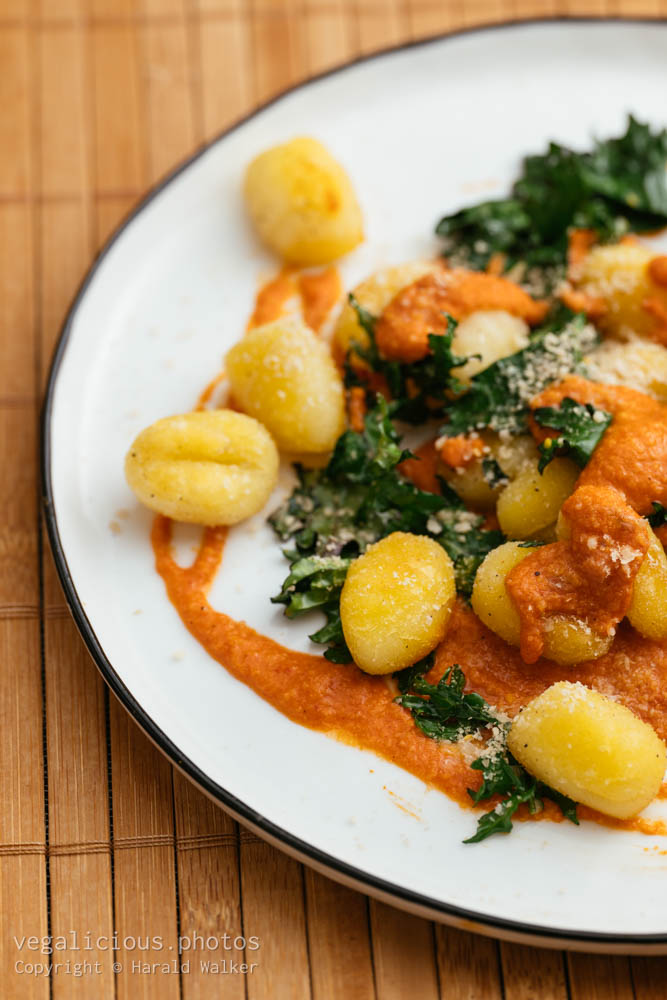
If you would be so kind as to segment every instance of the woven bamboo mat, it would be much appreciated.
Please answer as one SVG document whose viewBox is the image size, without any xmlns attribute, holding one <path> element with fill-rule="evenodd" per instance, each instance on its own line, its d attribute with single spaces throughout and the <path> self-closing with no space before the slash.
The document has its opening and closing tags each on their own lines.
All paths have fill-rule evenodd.
<svg viewBox="0 0 667 1000">
<path fill-rule="evenodd" d="M 282 1000 L 499 999 L 656 1000 L 667 995 L 667 961 L 565 955 L 502 944 L 416 919 L 335 884 L 298 864 L 243 830 L 174 771 L 107 691 L 79 640 L 64 603 L 40 526 L 36 459 L 38 412 L 48 361 L 68 302 L 96 250 L 142 192 L 183 156 L 262 100 L 294 81 L 373 49 L 470 24 L 552 14 L 666 16 L 666 0 L 211 0 L 0 0 L 0 456 L 1 464 L 0 583 L 0 998 L 33 998 Z M 189 953 L 189 972 L 139 971 L 131 963 L 173 963 L 179 933 L 198 946 Z M 36 940 L 51 934 L 68 947 L 45 955 Z M 228 961 L 257 963 L 252 972 L 235 971 Z M 228 933 L 231 951 L 206 939 Z M 249 942 L 245 955 L 232 944 L 241 935 Z"/>
</svg>

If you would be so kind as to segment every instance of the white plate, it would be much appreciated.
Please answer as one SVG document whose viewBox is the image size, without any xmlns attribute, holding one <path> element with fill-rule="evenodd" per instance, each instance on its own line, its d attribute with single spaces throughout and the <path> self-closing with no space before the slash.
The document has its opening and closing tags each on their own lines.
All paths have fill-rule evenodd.
<svg viewBox="0 0 667 1000">
<path fill-rule="evenodd" d="M 67 319 L 53 365 L 45 414 L 45 491 L 50 534 L 65 590 L 81 632 L 106 680 L 158 746 L 209 794 L 259 833 L 336 878 L 431 917 L 483 932 L 546 944 L 605 950 L 667 950 L 667 917 L 664 906 L 665 840 L 588 824 L 518 824 L 511 837 L 496 837 L 478 846 L 461 845 L 475 824 L 473 815 L 389 763 L 291 723 L 211 660 L 181 624 L 153 567 L 148 513 L 138 507 L 123 479 L 123 455 L 136 432 L 160 416 L 187 410 L 220 366 L 223 353 L 242 333 L 259 278 L 276 266 L 258 247 L 244 216 L 240 195 L 242 171 L 253 155 L 273 143 L 301 133 L 319 137 L 348 168 L 365 212 L 368 241 L 342 264 L 346 284 L 379 266 L 436 251 L 433 229 L 439 217 L 469 201 L 506 192 L 523 154 L 542 150 L 551 137 L 584 148 L 594 136 L 619 134 L 629 111 L 661 127 L 667 122 L 667 25 L 557 22 L 503 27 L 462 34 L 372 57 L 291 91 L 222 136 L 153 192 L 112 239 L 91 271 Z M 294 648 L 308 649 L 313 623 L 289 624 L 269 601 L 287 570 L 279 548 L 261 516 L 232 531 L 211 603 Z"/>
</svg>

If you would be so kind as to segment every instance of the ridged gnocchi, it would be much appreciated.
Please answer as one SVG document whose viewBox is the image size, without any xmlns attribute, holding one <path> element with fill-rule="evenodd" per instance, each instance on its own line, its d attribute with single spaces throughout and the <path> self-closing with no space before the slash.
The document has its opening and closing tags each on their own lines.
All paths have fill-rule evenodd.
<svg viewBox="0 0 667 1000">
<path fill-rule="evenodd" d="M 478 568 L 474 582 L 471 601 L 474 612 L 487 627 L 511 645 L 519 647 L 521 627 L 519 613 L 507 589 L 505 581 L 511 570 L 531 554 L 532 548 L 523 546 L 517 542 L 507 542 L 490 551 Z M 605 653 L 611 644 L 611 637 L 600 637 L 582 621 L 561 617 L 549 620 L 545 628 L 543 656 L 562 665 L 568 665 L 597 658 Z"/>
<path fill-rule="evenodd" d="M 510 355 L 525 347 L 529 340 L 529 326 L 523 319 L 503 310 L 479 310 L 460 321 L 454 336 L 452 350 L 459 356 L 481 355 L 473 358 L 454 372 L 459 380 L 466 383 L 475 375 L 499 359 Z"/>
<path fill-rule="evenodd" d="M 356 247 L 363 239 L 362 215 L 351 181 L 343 168 L 320 142 L 310 137 L 300 137 L 267 150 L 255 158 L 247 168 L 244 190 L 248 211 L 262 241 L 287 262 L 306 266 L 329 263 Z"/>
<path fill-rule="evenodd" d="M 498 521 L 504 533 L 511 539 L 526 539 L 533 538 L 546 528 L 555 523 L 561 506 L 572 492 L 580 472 L 579 467 L 567 458 L 553 459 L 541 474 L 536 464 L 525 468 L 506 486 L 498 497 L 497 508 Z"/>
<path fill-rule="evenodd" d="M 655 254 L 648 248 L 635 240 L 616 244 L 594 247 L 582 262 L 578 286 L 585 294 L 602 302 L 606 310 L 599 320 L 600 327 L 614 336 L 625 338 L 634 334 L 650 338 L 656 325 L 656 319 L 646 304 L 649 299 L 655 299 L 667 309 L 667 288 L 655 282 L 651 277 L 650 266 Z"/>
<path fill-rule="evenodd" d="M 252 330 L 227 353 L 225 364 L 234 401 L 245 412 L 259 420 L 268 428 L 280 449 L 289 452 L 322 453 L 332 449 L 344 426 L 344 396 L 342 380 L 327 346 L 299 319 L 277 321 Z"/>
<path fill-rule="evenodd" d="M 415 261 L 379 270 L 354 288 L 352 293 L 359 304 L 373 316 L 379 316 L 399 291 L 425 275 L 434 272 L 443 266 L 439 261 Z M 342 363 L 349 349 L 356 342 L 366 347 L 368 338 L 358 321 L 356 313 L 350 304 L 346 302 L 339 317 L 333 336 L 333 346 L 334 354 L 338 362 Z"/>
<path fill-rule="evenodd" d="M 452 561 L 443 548 L 428 537 L 396 532 L 373 545 L 351 565 L 342 591 L 340 605 L 343 633 L 354 660 L 361 669 L 370 674 L 387 674 L 411 665 L 429 653 L 442 639 L 445 633 L 456 594 Z"/>
<path fill-rule="evenodd" d="M 660 541 L 652 531 L 651 534 L 650 547 L 635 579 L 631 604 L 627 613 L 628 620 L 641 635 L 654 640 L 662 640 L 667 638 L 667 557 Z"/>
<path fill-rule="evenodd" d="M 508 738 L 508 747 L 516 759 L 537 778 L 563 794 L 604 814 L 623 819 L 633 816 L 647 806 L 658 793 L 665 771 L 665 746 L 653 729 L 625 707 L 582 684 L 563 681 L 553 685 L 526 705 L 513 720 Z"/>
<path fill-rule="evenodd" d="M 261 510 L 276 484 L 279 460 L 276 447 L 268 431 L 251 417 L 228 410 L 211 410 L 160 419 L 141 432 L 127 452 L 125 467 L 127 481 L 139 500 L 151 509 L 175 520 L 206 525 L 229 525 L 237 523 Z"/>
</svg>

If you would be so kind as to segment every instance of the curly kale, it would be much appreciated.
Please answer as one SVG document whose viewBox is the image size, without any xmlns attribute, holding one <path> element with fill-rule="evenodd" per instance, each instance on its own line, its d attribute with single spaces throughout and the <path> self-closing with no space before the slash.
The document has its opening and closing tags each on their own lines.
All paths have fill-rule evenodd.
<svg viewBox="0 0 667 1000">
<path fill-rule="evenodd" d="M 651 128 L 630 116 L 625 134 L 618 138 L 595 143 L 591 152 L 579 153 L 552 142 L 546 153 L 527 157 L 509 198 L 484 202 L 461 210 L 440 220 L 436 231 L 444 240 L 443 253 L 454 263 L 483 270 L 494 255 L 503 254 L 505 271 L 519 265 L 528 269 L 533 283 L 540 274 L 547 291 L 556 284 L 565 271 L 569 229 L 574 228 L 594 229 L 599 242 L 614 242 L 629 232 L 646 232 L 664 227 L 667 221 L 667 130 L 652 132 Z"/>
<path fill-rule="evenodd" d="M 540 426 L 560 432 L 556 436 L 545 439 L 539 446 L 539 471 L 543 472 L 547 465 L 556 457 L 567 456 L 583 468 L 588 462 L 612 420 L 612 414 L 588 404 L 581 404 L 566 396 L 557 407 L 540 407 L 535 409 L 532 414 L 535 420 Z"/>
<path fill-rule="evenodd" d="M 440 430 L 446 436 L 465 434 L 485 428 L 515 434 L 527 433 L 530 401 L 548 385 L 574 372 L 581 371 L 583 355 L 597 343 L 598 338 L 594 329 L 586 323 L 585 317 L 561 309 L 548 324 L 535 331 L 528 345 L 520 351 L 497 361 L 472 378 L 467 392 L 449 404 L 445 413 L 447 421 Z"/>
</svg>

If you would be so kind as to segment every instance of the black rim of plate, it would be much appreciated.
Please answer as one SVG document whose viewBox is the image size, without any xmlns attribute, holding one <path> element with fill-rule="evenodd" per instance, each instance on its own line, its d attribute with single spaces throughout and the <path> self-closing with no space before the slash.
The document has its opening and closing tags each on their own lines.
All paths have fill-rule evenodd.
<svg viewBox="0 0 667 1000">
<path fill-rule="evenodd" d="M 534 26 L 585 24 L 619 24 L 658 25 L 662 21 L 643 18 L 561 17 L 505 21 L 467 28 L 397 45 L 345 63 L 284 90 L 236 122 L 198 149 L 155 185 L 121 222 L 98 253 L 76 292 L 61 329 L 52 359 L 42 412 L 41 455 L 42 497 L 48 534 L 61 584 L 76 625 L 96 665 L 112 691 L 157 747 L 183 772 L 212 798 L 238 818 L 303 860 L 347 881 L 362 891 L 369 891 L 428 913 L 431 917 L 496 936 L 510 935 L 553 943 L 606 946 L 610 948 L 667 945 L 667 934 L 633 935 L 571 930 L 495 917 L 434 899 L 370 874 L 330 855 L 293 835 L 248 806 L 214 781 L 193 762 L 181 754 L 179 749 L 160 728 L 127 688 L 108 659 L 85 612 L 69 569 L 55 514 L 51 473 L 51 421 L 56 383 L 78 310 L 103 260 L 125 230 L 170 183 L 215 145 L 285 97 L 319 81 L 389 55 L 441 43 L 467 35 Z"/>
</svg>

